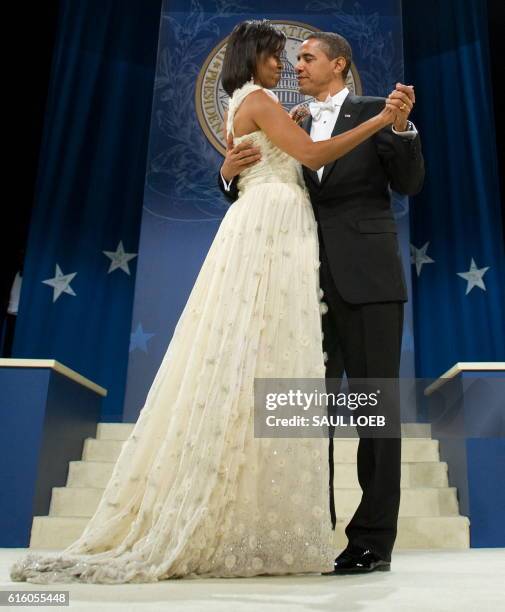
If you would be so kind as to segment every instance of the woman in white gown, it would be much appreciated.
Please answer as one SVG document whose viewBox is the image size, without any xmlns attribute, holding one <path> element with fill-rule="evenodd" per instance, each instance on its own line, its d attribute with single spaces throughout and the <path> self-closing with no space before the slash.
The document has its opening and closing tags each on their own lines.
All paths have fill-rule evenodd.
<svg viewBox="0 0 505 612">
<path fill-rule="evenodd" d="M 11 567 L 11 580 L 44 583 L 79 581 L 93 583 L 153 582 L 176 577 L 222 577 L 331 571 L 336 552 L 329 512 L 327 439 L 254 439 L 253 424 L 253 378 L 324 378 L 316 223 L 302 176 L 300 162 L 316 169 L 345 153 L 393 120 L 393 111 L 387 104 L 383 113 L 343 135 L 315 144 L 266 90 L 276 85 L 280 77 L 280 55 L 285 43 L 284 35 L 267 22 L 250 21 L 237 26 L 230 37 L 222 78 L 231 95 L 226 130 L 234 135 L 238 125 L 247 131 L 233 139 L 252 138 L 261 149 L 262 161 L 241 174 L 239 185 L 240 196 L 224 216 L 182 314 L 131 435 L 124 444 L 98 508 L 80 537 L 59 554 L 27 554 Z M 243 57 L 243 78 L 232 71 L 235 57 Z M 253 65 L 248 68 L 243 49 L 254 47 Z"/>
</svg>

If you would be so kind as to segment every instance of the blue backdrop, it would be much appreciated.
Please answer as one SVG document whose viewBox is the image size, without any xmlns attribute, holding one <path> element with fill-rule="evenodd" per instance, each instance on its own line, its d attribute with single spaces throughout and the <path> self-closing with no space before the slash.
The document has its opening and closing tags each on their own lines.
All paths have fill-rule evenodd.
<svg viewBox="0 0 505 612">
<path fill-rule="evenodd" d="M 417 376 L 422 377 L 437 377 L 458 361 L 505 361 L 505 269 L 496 150 L 488 51 L 486 3 L 479 0 L 428 0 L 422 3 L 404 2 L 404 26 L 407 79 L 415 83 L 417 94 L 415 118 L 422 127 L 423 147 L 426 160 L 426 180 L 422 192 L 413 199 L 412 212 L 413 259 L 417 261 L 417 270 L 413 275 Z"/>
<path fill-rule="evenodd" d="M 89 0 L 82 2 L 61 0 L 41 149 L 35 200 L 26 255 L 20 305 L 12 357 L 55 358 L 108 389 L 109 394 L 104 403 L 103 420 L 120 420 L 122 415 L 141 210 L 161 2 L 153 1 L 142 4 L 134 0 Z M 120 254 L 122 246 L 131 257 Z"/>
<path fill-rule="evenodd" d="M 342 32 L 351 42 L 364 93 L 385 95 L 402 76 L 402 22 L 398 0 L 287 2 L 276 12 L 266 1 L 236 4 L 220 0 L 166 2 L 160 15 L 161 3 L 111 0 L 76 3 L 61 1 L 33 216 L 30 231 L 13 357 L 56 358 L 109 389 L 102 420 L 121 420 L 127 365 L 129 369 L 125 420 L 135 420 L 166 349 L 176 322 L 227 205 L 215 185 L 215 172 L 222 158 L 204 133 L 195 111 L 195 86 L 206 57 L 240 19 L 259 16 L 300 21 L 322 29 Z M 408 2 L 403 5 L 408 69 L 406 80 L 415 83 L 418 97 L 414 118 L 422 136 L 428 174 L 423 192 L 415 200 L 412 229 L 416 359 L 418 376 L 436 376 L 458 360 L 505 360 L 504 297 L 505 264 L 500 229 L 497 174 L 487 52 L 485 3 L 473 0 Z M 401 373 L 411 375 L 414 343 L 408 309 Z M 408 247 L 408 208 L 406 200 L 395 199 L 404 253 Z"/>
<path fill-rule="evenodd" d="M 163 3 L 143 214 L 136 283 L 124 418 L 128 421 L 136 420 L 172 335 L 174 329 L 227 205 L 216 185 L 216 177 L 222 158 L 202 129 L 195 97 L 200 74 L 209 55 L 240 21 L 251 18 L 301 22 L 317 29 L 341 32 L 351 43 L 364 95 L 387 95 L 403 77 L 401 5 L 399 0 L 350 1 L 288 0 L 277 7 L 267 0 L 234 3 L 223 0 L 167 0 Z M 395 212 L 399 221 L 407 277 L 410 285 L 408 200 L 395 198 Z M 407 308 L 402 373 L 413 377 L 413 339 L 410 304 Z M 208 114 L 212 124 L 214 109 L 210 103 Z M 219 69 L 210 64 L 210 73 Z M 292 66 L 284 69 L 292 74 Z"/>
</svg>

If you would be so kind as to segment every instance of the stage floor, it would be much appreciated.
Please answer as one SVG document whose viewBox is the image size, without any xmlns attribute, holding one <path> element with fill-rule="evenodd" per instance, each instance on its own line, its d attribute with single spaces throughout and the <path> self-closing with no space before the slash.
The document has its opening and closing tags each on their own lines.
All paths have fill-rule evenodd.
<svg viewBox="0 0 505 612">
<path fill-rule="evenodd" d="M 263 577 L 243 579 L 210 579 L 172 580 L 153 584 L 109 585 L 66 584 L 45 586 L 28 583 L 10 582 L 8 568 L 27 549 L 0 549 L 0 590 L 70 590 L 70 608 L 76 610 L 120 610 L 126 612 L 169 610 L 173 612 L 255 612 L 259 610 L 266 612 L 385 611 L 444 611 L 495 612 L 503 606 L 503 579 L 505 575 L 505 549 L 474 549 L 459 551 L 399 551 L 394 554 L 391 572 L 357 576 L 328 577 L 316 575 L 291 577 Z"/>
</svg>

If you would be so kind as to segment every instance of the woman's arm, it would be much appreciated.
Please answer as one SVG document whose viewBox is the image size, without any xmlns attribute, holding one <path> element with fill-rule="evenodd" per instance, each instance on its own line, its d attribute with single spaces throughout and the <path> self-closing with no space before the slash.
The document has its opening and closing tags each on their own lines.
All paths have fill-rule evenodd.
<svg viewBox="0 0 505 612">
<path fill-rule="evenodd" d="M 387 99 L 385 107 L 380 113 L 356 127 L 342 134 L 321 142 L 313 142 L 308 134 L 290 118 L 283 108 L 262 91 L 259 90 L 250 94 L 243 104 L 247 106 L 247 110 L 254 122 L 276 146 L 313 170 L 317 170 L 322 166 L 341 157 L 384 127 L 392 123 L 395 118 L 395 106 L 391 100 Z"/>
</svg>

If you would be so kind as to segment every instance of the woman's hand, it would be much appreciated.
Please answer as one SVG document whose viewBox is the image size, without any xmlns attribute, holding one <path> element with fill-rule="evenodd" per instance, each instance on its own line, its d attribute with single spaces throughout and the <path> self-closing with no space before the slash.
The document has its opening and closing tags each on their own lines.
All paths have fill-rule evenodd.
<svg viewBox="0 0 505 612">
<path fill-rule="evenodd" d="M 395 129 L 399 131 L 405 130 L 408 117 L 413 107 L 415 101 L 414 86 L 408 86 L 398 83 L 396 89 L 390 93 L 386 101 L 386 106 L 380 114 L 387 123 L 384 125 L 394 124 Z"/>
<path fill-rule="evenodd" d="M 415 103 L 415 99 L 414 86 L 408 86 L 401 83 L 397 83 L 396 88 L 389 96 L 390 99 L 396 99 L 400 101 L 400 105 L 398 107 L 399 111 L 397 114 L 396 120 L 393 126 L 396 131 L 404 131 L 407 127 L 409 117 Z"/>
<path fill-rule="evenodd" d="M 384 127 L 391 125 L 396 121 L 400 103 L 396 100 L 389 97 L 386 100 L 384 109 L 378 114 L 382 122 Z"/>
</svg>

